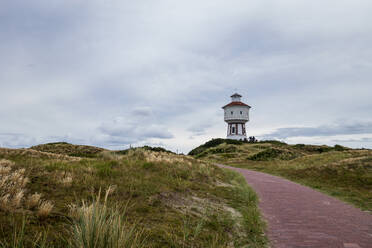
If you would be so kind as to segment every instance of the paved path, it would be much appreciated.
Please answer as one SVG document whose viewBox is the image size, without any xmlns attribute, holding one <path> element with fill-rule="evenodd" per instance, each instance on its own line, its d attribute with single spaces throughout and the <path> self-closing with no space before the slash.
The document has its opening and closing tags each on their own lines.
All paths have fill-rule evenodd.
<svg viewBox="0 0 372 248">
<path fill-rule="evenodd" d="M 282 178 L 259 172 L 243 169 L 223 166 L 242 173 L 248 182 L 258 194 L 260 199 L 260 208 L 268 224 L 268 236 L 273 247 L 278 248 L 289 248 L 293 247 L 300 248 L 310 247 L 321 248 L 372 248 L 372 215 L 362 211 L 350 205 L 316 191 L 304 186 L 297 184 Z"/>
</svg>

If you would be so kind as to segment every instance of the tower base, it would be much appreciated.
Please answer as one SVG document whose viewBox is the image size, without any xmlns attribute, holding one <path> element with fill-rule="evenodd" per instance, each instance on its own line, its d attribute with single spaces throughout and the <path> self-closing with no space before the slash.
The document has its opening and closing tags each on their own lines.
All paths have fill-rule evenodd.
<svg viewBox="0 0 372 248">
<path fill-rule="evenodd" d="M 242 140 L 244 140 L 248 138 L 244 135 L 227 135 L 227 139 Z"/>
<path fill-rule="evenodd" d="M 235 121 L 233 122 L 228 122 L 227 135 L 227 139 L 242 140 L 247 139 L 246 135 L 245 122 L 239 122 Z"/>
</svg>

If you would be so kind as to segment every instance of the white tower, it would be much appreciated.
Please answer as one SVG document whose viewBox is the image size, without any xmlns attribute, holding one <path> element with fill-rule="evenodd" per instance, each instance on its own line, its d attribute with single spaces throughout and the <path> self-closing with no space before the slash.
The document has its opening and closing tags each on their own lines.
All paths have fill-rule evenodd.
<svg viewBox="0 0 372 248">
<path fill-rule="evenodd" d="M 245 123 L 249 121 L 249 111 L 251 107 L 240 100 L 242 96 L 236 93 L 231 96 L 231 102 L 223 107 L 224 111 L 224 121 L 228 123 L 227 134 L 227 138 L 230 139 L 242 140 L 247 138 L 246 134 Z"/>
</svg>

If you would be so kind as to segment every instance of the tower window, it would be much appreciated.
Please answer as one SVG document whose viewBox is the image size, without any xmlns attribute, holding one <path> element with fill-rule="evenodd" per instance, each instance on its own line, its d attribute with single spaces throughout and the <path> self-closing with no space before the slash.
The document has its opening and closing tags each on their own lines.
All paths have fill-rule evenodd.
<svg viewBox="0 0 372 248">
<path fill-rule="evenodd" d="M 233 115 L 233 111 L 231 111 L 231 115 Z"/>
<path fill-rule="evenodd" d="M 235 127 L 232 127 L 232 134 L 235 134 Z"/>
<path fill-rule="evenodd" d="M 241 116 L 243 113 L 241 110 L 240 112 Z"/>
</svg>

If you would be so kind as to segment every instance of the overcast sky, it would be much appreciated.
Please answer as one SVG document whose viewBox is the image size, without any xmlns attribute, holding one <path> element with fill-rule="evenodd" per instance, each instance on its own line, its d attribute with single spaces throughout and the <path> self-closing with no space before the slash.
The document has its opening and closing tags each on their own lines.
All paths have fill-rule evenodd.
<svg viewBox="0 0 372 248">
<path fill-rule="evenodd" d="M 143 145 L 163 146 L 174 151 L 186 152 L 212 138 L 225 137 L 226 128 L 221 107 L 231 101 L 229 96 L 237 90 L 243 97 L 243 101 L 252 106 L 251 120 L 247 125 L 247 133 L 261 139 L 277 139 L 291 143 L 338 144 L 354 147 L 372 147 L 372 0 L 313 0 L 202 0 L 175 1 L 171 0 L 13 0 L 0 2 L 0 147 L 28 147 L 36 144 L 59 141 L 93 145 L 114 149 Z"/>
</svg>

